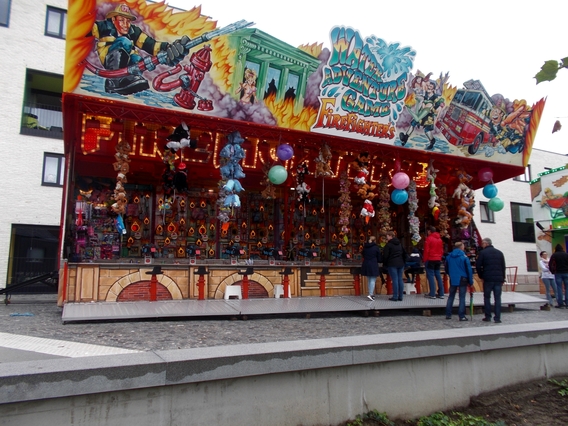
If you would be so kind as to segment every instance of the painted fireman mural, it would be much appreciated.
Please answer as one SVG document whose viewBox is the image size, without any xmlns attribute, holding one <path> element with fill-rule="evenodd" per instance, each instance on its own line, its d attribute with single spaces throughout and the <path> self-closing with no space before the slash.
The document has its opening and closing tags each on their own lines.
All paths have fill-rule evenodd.
<svg viewBox="0 0 568 426">
<path fill-rule="evenodd" d="M 70 4 L 64 91 L 82 95 L 113 99 L 143 105 L 279 127 L 457 156 L 522 166 L 527 164 L 544 105 L 544 99 L 531 106 L 525 100 L 512 100 L 500 94 L 489 95 L 479 81 L 469 80 L 460 89 L 449 83 L 449 73 L 412 70 L 416 53 L 412 48 L 377 37 L 364 35 L 349 27 L 337 26 L 330 29 L 330 49 L 319 44 L 305 45 L 295 48 L 253 27 L 253 23 L 242 19 L 219 29 L 216 22 L 200 14 L 200 7 L 175 13 L 163 3 L 146 4 L 144 0 L 127 0 L 121 3 L 90 0 L 72 0 Z"/>
</svg>

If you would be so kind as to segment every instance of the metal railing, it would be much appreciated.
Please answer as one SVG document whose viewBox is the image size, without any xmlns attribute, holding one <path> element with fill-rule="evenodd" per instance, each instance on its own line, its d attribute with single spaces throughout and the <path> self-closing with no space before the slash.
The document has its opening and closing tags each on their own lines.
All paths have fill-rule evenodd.
<svg viewBox="0 0 568 426">
<path fill-rule="evenodd" d="M 52 138 L 63 139 L 63 120 L 61 107 L 35 103 L 29 103 L 24 105 L 21 124 L 21 134 Z"/>
</svg>

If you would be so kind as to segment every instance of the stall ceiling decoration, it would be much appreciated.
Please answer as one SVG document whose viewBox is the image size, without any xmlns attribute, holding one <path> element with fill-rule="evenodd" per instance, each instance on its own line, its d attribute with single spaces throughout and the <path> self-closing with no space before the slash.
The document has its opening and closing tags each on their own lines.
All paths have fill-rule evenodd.
<svg viewBox="0 0 568 426">
<path fill-rule="evenodd" d="M 330 29 L 331 48 L 295 48 L 251 26 L 252 22 L 240 21 L 219 29 L 214 19 L 203 15 L 199 6 L 184 12 L 174 11 L 162 3 L 147 4 L 142 0 L 126 0 L 121 4 L 97 0 L 72 0 L 69 7 L 64 90 L 64 103 L 82 102 L 78 110 L 89 113 L 86 99 L 99 99 L 108 110 L 119 103 L 128 105 L 121 110 L 143 111 L 146 116 L 164 111 L 174 118 L 191 112 L 194 120 L 220 119 L 261 128 L 287 130 L 320 135 L 321 139 L 335 137 L 423 154 L 456 157 L 523 167 L 527 165 L 545 101 L 541 100 L 531 106 L 524 100 L 511 100 L 499 94 L 489 95 L 479 80 L 468 80 L 461 89 L 449 83 L 450 73 L 412 70 L 416 53 L 411 47 L 371 35 L 364 35 L 347 26 L 337 26 Z M 127 22 L 144 43 L 140 43 L 140 57 L 131 56 L 99 41 L 112 38 L 116 16 L 128 17 Z M 96 148 L 96 137 L 108 137 L 105 130 L 83 123 L 90 130 L 82 139 L 82 150 L 88 153 Z M 66 128 L 76 127 L 72 113 L 66 120 Z M 121 118 L 121 111 L 115 108 L 112 117 Z M 245 130 L 232 128 L 240 131 L 244 138 L 249 136 Z"/>
</svg>

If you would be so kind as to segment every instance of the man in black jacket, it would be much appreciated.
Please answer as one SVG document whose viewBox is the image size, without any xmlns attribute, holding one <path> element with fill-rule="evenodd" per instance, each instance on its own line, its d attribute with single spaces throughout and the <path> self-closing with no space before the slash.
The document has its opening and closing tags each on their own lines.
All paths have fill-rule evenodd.
<svg viewBox="0 0 568 426">
<path fill-rule="evenodd" d="M 485 317 L 482 321 L 491 322 L 491 293 L 493 292 L 495 303 L 495 310 L 494 321 L 501 324 L 501 302 L 502 286 L 506 278 L 506 267 L 504 255 L 501 251 L 493 247 L 492 242 L 490 238 L 484 238 L 481 244 L 483 248 L 480 252 L 476 262 L 476 268 L 478 276 L 483 280 L 484 302 L 484 307 Z"/>
<path fill-rule="evenodd" d="M 568 255 L 561 244 L 556 244 L 555 251 L 552 255 L 549 262 L 549 269 L 554 275 L 558 293 L 556 294 L 557 302 L 557 308 L 566 308 L 568 304 Z"/>
</svg>

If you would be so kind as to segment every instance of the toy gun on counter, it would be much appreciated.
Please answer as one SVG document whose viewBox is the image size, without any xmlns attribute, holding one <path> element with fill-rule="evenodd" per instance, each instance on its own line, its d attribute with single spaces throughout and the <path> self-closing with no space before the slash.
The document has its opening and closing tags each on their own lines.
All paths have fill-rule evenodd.
<svg viewBox="0 0 568 426">
<path fill-rule="evenodd" d="M 262 250 L 262 254 L 269 257 L 275 257 L 275 255 L 277 252 L 277 250 L 276 249 L 272 247 L 273 248 L 263 248 Z"/>
<path fill-rule="evenodd" d="M 339 259 L 344 259 L 347 257 L 345 251 L 337 248 L 333 249 L 332 248 L 331 253 L 332 257 Z"/>
<path fill-rule="evenodd" d="M 194 257 L 196 256 L 198 251 L 194 245 L 190 245 L 186 247 L 186 255 L 189 257 Z"/>
<path fill-rule="evenodd" d="M 307 258 L 313 258 L 317 257 L 317 253 L 310 249 L 306 248 L 303 248 L 298 250 L 298 255 Z"/>
<path fill-rule="evenodd" d="M 240 248 L 236 246 L 231 246 L 233 247 L 227 247 L 224 251 L 223 253 L 232 256 L 239 256 L 240 254 Z"/>
<path fill-rule="evenodd" d="M 241 20 L 223 27 L 203 34 L 195 39 L 191 39 L 187 36 L 183 36 L 170 45 L 168 49 L 164 51 L 160 51 L 156 56 L 147 56 L 135 64 L 116 70 L 107 70 L 98 68 L 90 63 L 86 60 L 82 62 L 88 70 L 96 75 L 106 78 L 113 78 L 124 77 L 130 75 L 140 75 L 145 71 L 154 71 L 157 65 L 166 65 L 173 66 L 182 61 L 189 53 L 190 49 L 215 38 L 254 25 L 254 22 L 249 22 L 245 20 Z"/>
</svg>

